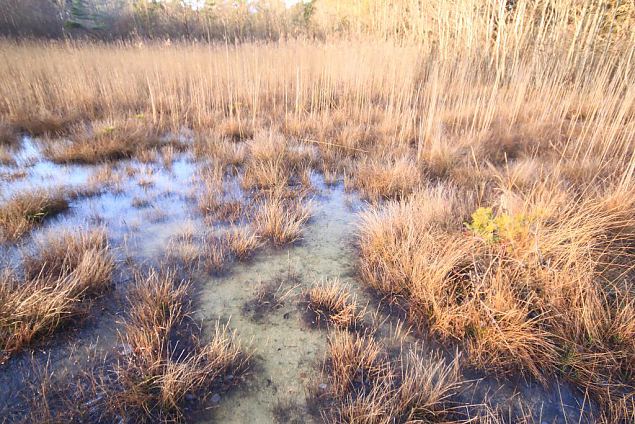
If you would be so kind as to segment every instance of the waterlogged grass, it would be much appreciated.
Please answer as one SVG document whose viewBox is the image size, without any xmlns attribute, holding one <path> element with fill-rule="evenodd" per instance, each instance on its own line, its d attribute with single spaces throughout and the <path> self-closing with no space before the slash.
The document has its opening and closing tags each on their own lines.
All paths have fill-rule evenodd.
<svg viewBox="0 0 635 424">
<path fill-rule="evenodd" d="M 53 235 L 43 241 L 36 251 L 29 254 L 24 261 L 24 278 L 20 278 L 4 269 L 0 282 L 0 298 L 3 306 L 0 315 L 0 348 L 5 359 L 29 344 L 40 336 L 49 335 L 70 320 L 87 312 L 88 306 L 87 301 L 101 294 L 110 287 L 114 264 L 104 232 L 95 231 L 87 233 L 65 234 L 61 236 Z"/>
<path fill-rule="evenodd" d="M 215 329 L 209 341 L 203 342 L 192 332 L 189 337 L 180 337 L 176 343 L 174 336 L 182 331 L 191 332 L 190 308 L 187 296 L 189 283 L 178 280 L 173 272 L 152 270 L 146 275 L 138 275 L 130 299 L 131 308 L 120 338 L 126 347 L 115 368 L 116 382 L 110 389 L 108 405 L 113 414 L 140 422 L 179 420 L 183 418 L 183 407 L 187 396 L 195 396 L 200 401 L 204 401 L 212 387 L 223 382 L 226 375 L 236 375 L 246 369 L 248 357 L 235 335 L 228 327 L 217 322 Z"/>
<path fill-rule="evenodd" d="M 344 284 L 333 279 L 296 291 L 266 284 L 249 307 L 251 319 L 240 323 L 249 330 L 298 318 L 291 312 L 279 321 L 263 319 L 283 304 L 308 313 L 314 326 L 301 329 L 325 341 L 324 380 L 314 416 L 329 422 L 453 422 L 478 418 L 486 422 L 542 421 L 532 406 L 521 413 L 487 404 L 487 414 L 467 404 L 461 370 L 468 369 L 507 383 L 522 378 L 546 392 L 564 380 L 585 394 L 578 411 L 591 421 L 614 424 L 634 421 L 635 293 L 632 283 L 635 224 L 633 138 L 635 118 L 632 63 L 633 39 L 622 30 L 631 8 L 565 1 L 548 7 L 539 2 L 515 2 L 507 7 L 466 2 L 420 5 L 387 22 L 356 16 L 350 26 L 368 34 L 381 27 L 381 42 L 358 39 L 222 45 L 141 43 L 137 44 L 1 42 L 0 87 L 0 174 L 9 189 L 0 204 L 0 240 L 8 253 L 0 291 L 0 338 L 6 359 L 52 334 L 87 310 L 84 306 L 118 281 L 118 295 L 131 297 L 121 314 L 124 319 L 115 361 L 105 365 L 114 379 L 101 406 L 115 418 L 150 421 L 187 419 L 187 399 L 204 397 L 231 369 L 243 367 L 245 352 L 232 330 L 218 323 L 208 335 L 197 331 L 189 299 L 196 300 L 199 279 L 211 285 L 296 249 L 324 249 L 319 243 L 304 243 L 317 232 L 331 234 L 328 219 L 316 219 L 314 206 L 342 188 L 364 200 L 351 231 L 356 275 Z M 38 239 L 43 226 L 55 233 L 57 221 L 48 219 L 68 210 L 73 195 L 47 187 L 36 189 L 27 184 L 44 162 L 57 171 L 102 164 L 92 178 L 110 205 L 89 215 L 84 204 L 73 208 L 84 224 L 106 223 L 120 249 L 140 249 L 159 237 L 176 210 L 201 226 L 170 238 L 147 262 L 157 267 L 133 277 L 135 252 L 122 253 L 121 274 L 114 272 L 114 252 L 104 232 L 91 232 Z M 356 295 L 369 288 L 377 311 L 399 311 L 414 333 L 397 352 Z M 19 154 L 22 133 L 40 137 L 43 157 L 25 160 Z M 413 347 L 423 339 L 457 354 L 457 361 Z M 230 303 L 243 295 L 219 286 Z M 312 282 L 336 275 L 310 275 Z M 247 281 L 241 281 L 243 292 L 252 293 Z M 279 403 L 278 415 L 285 416 L 285 402 Z M 134 232 L 146 236 L 136 246 Z M 183 163 L 196 171 L 181 174 Z M 174 268 L 163 272 L 163 258 Z"/>
<path fill-rule="evenodd" d="M 4 201 L 0 208 L 0 242 L 10 242 L 18 239 L 40 224 L 46 219 L 66 211 L 69 207 L 66 193 L 62 190 L 46 190 L 43 189 L 30 192 L 16 194 Z"/>
</svg>

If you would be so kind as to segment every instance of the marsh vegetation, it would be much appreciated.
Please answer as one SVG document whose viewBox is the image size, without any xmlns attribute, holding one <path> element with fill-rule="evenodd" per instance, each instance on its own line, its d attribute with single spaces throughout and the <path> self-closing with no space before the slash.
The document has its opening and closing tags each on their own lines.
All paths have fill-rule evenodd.
<svg viewBox="0 0 635 424">
<path fill-rule="evenodd" d="M 181 41 L 166 41 L 176 30 L 167 18 L 156 21 L 156 33 L 114 43 L 77 37 L 66 41 L 1 39 L 0 48 L 0 422 L 283 422 L 376 423 L 437 422 L 538 423 L 597 422 L 613 424 L 635 422 L 635 84 L 635 7 L 629 2 L 522 1 L 460 2 L 384 2 L 305 3 L 276 15 L 259 10 L 224 21 L 226 42 L 214 41 L 221 32 L 208 21 L 195 21 Z M 206 43 L 193 38 L 207 24 Z M 331 26 L 326 15 L 348 25 Z"/>
</svg>

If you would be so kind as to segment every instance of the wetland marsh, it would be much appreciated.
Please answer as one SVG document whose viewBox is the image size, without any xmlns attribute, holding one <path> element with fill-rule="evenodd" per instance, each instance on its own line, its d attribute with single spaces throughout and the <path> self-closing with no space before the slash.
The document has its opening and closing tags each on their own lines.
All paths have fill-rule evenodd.
<svg viewBox="0 0 635 424">
<path fill-rule="evenodd" d="M 0 422 L 389 423 L 626 423 L 635 422 L 635 267 L 635 87 L 635 41 L 614 9 L 567 1 L 549 6 L 531 1 L 483 5 L 464 1 L 422 9 L 391 33 L 366 32 L 229 43 L 143 39 L 135 42 L 0 40 Z M 413 39 L 397 36 L 407 30 L 417 34 Z"/>
</svg>

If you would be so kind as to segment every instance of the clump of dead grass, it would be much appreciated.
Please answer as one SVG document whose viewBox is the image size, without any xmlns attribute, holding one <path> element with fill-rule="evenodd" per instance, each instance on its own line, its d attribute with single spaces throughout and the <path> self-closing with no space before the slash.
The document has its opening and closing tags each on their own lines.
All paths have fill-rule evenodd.
<svg viewBox="0 0 635 424">
<path fill-rule="evenodd" d="M 194 396 L 203 402 L 215 386 L 218 390 L 227 373 L 235 374 L 245 370 L 247 358 L 234 332 L 217 322 L 208 342 L 201 341 L 192 330 L 187 292 L 189 284 L 183 281 L 178 281 L 172 271 L 159 272 L 151 269 L 146 275 L 138 275 L 130 298 L 131 308 L 121 336 L 122 340 L 129 348 L 121 356 L 115 370 L 117 384 L 109 393 L 109 407 L 118 416 L 129 417 L 138 422 L 155 422 L 159 420 L 179 420 L 183 418 L 183 404 L 187 395 Z"/>
<path fill-rule="evenodd" d="M 421 183 L 421 178 L 420 171 L 414 163 L 414 162 L 406 158 L 401 158 L 394 161 L 387 161 L 376 159 L 372 159 L 358 162 L 358 163 L 353 175 L 348 175 L 349 181 L 346 187 L 359 190 L 362 195 L 370 200 L 375 201 L 380 199 L 395 198 L 401 198 L 406 196 L 413 192 Z"/>
<path fill-rule="evenodd" d="M 364 312 L 358 308 L 356 297 L 350 293 L 350 287 L 341 284 L 339 279 L 330 279 L 319 283 L 310 288 L 306 294 L 307 300 L 307 307 L 311 314 L 311 319 L 314 324 L 319 325 L 323 323 L 330 324 L 336 327 L 347 329 L 353 329 L 361 323 Z"/>
<path fill-rule="evenodd" d="M 0 241 L 5 242 L 15 241 L 48 218 L 54 216 L 67 210 L 69 206 L 66 196 L 63 190 L 50 190 L 39 189 L 29 192 L 15 194 L 4 202 L 0 207 Z"/>
<path fill-rule="evenodd" d="M 196 230 L 195 226 L 191 224 L 187 224 L 174 235 L 169 240 L 167 252 L 169 260 L 176 261 L 176 263 L 189 269 L 197 269 L 200 264 L 203 253 L 203 247 L 200 240 L 196 237 Z"/>
<path fill-rule="evenodd" d="M 25 255 L 23 276 L 21 280 L 14 274 L 4 272 L 0 280 L 0 296 L 3 306 L 0 312 L 0 345 L 5 355 L 10 355 L 31 343 L 35 338 L 51 333 L 74 317 L 81 315 L 87 310 L 85 300 L 96 297 L 110 286 L 114 263 L 104 232 L 97 230 L 75 234 L 68 233 L 61 236 L 48 238 L 43 241 L 34 252 Z"/>
<path fill-rule="evenodd" d="M 232 171 L 243 165 L 246 159 L 248 148 L 245 142 L 237 143 L 222 137 L 220 134 L 212 133 L 204 133 L 196 135 L 194 147 L 194 152 L 199 158 L 204 159 L 212 158 L 217 167 L 225 171 Z"/>
<path fill-rule="evenodd" d="M 0 144 L 0 165 L 7 166 L 13 166 L 17 164 L 15 157 L 15 149 L 8 147 L 4 145 Z M 3 180 L 7 180 L 4 177 Z"/>
<path fill-rule="evenodd" d="M 291 243 L 301 238 L 304 224 L 308 221 L 311 215 L 310 209 L 310 205 L 304 204 L 302 198 L 289 199 L 280 194 L 275 194 L 257 202 L 255 209 L 254 225 L 258 234 L 264 239 L 270 240 L 274 245 L 279 246 Z"/>
<path fill-rule="evenodd" d="M 588 199 L 577 201 L 566 191 L 553 188 L 549 190 L 535 189 L 524 197 L 507 192 L 501 196 L 498 212 L 483 207 L 472 214 L 467 233 L 459 219 L 467 204 L 456 197 L 413 197 L 403 202 L 393 202 L 363 213 L 359 233 L 362 279 L 380 292 L 406 300 L 412 321 L 428 329 L 442 340 L 463 343 L 468 353 L 468 360 L 479 368 L 509 374 L 520 371 L 546 384 L 550 376 L 558 372 L 587 389 L 603 404 L 610 404 L 632 389 L 623 377 L 633 371 L 628 359 L 633 357 L 632 345 L 614 341 L 632 337 L 632 326 L 625 325 L 625 317 L 632 315 L 633 290 L 614 277 L 631 273 L 626 246 L 634 239 L 630 201 L 608 207 L 606 200 Z"/>
<path fill-rule="evenodd" d="M 252 138 L 254 135 L 254 130 L 251 119 L 241 119 L 238 117 L 233 116 L 231 117 L 227 117 L 223 119 L 216 125 L 215 129 L 224 137 L 226 137 L 234 141 L 239 141 Z"/>
<path fill-rule="evenodd" d="M 49 143 L 44 154 L 51 160 L 57 163 L 67 163 L 94 164 L 130 158 L 137 153 L 153 149 L 159 145 L 159 137 L 155 130 L 146 123 L 138 119 L 129 119 L 122 122 L 114 121 L 97 122 L 90 127 L 83 125 L 76 126 L 70 135 L 70 140 L 65 140 Z"/>
<path fill-rule="evenodd" d="M 3 148 L 8 147 L 15 147 L 18 143 L 19 139 L 18 134 L 14 127 L 5 122 L 0 119 L 0 144 Z"/>
<path fill-rule="evenodd" d="M 46 111 L 38 114 L 22 113 L 13 117 L 10 122 L 14 129 L 20 132 L 26 132 L 33 136 L 42 136 L 46 135 L 59 136 L 68 133 L 71 128 L 78 122 L 78 117 L 71 114 L 67 115 L 63 115 Z"/>
<path fill-rule="evenodd" d="M 255 189 L 262 190 L 271 190 L 282 189 L 288 185 L 293 171 L 289 158 L 289 150 L 287 141 L 282 135 L 272 131 L 267 132 L 260 132 L 256 134 L 253 140 L 249 142 L 249 153 L 241 183 L 242 187 L 247 190 Z"/>
<path fill-rule="evenodd" d="M 330 392 L 337 396 L 343 396 L 352 391 L 363 391 L 370 386 L 386 372 L 384 356 L 381 347 L 371 336 L 338 331 L 329 336 L 327 359 L 325 365 L 331 378 Z"/>
<path fill-rule="evenodd" d="M 114 260 L 111 254 L 106 231 L 102 229 L 95 229 L 87 231 L 70 232 L 66 230 L 61 233 L 55 233 L 51 230 L 37 241 L 35 249 L 25 254 L 23 261 L 23 269 L 27 279 L 46 278 L 59 279 L 73 272 L 76 276 L 91 294 L 102 292 L 110 283 L 111 276 L 114 266 Z"/>
<path fill-rule="evenodd" d="M 225 269 L 231 259 L 230 252 L 227 240 L 225 237 L 213 234 L 210 234 L 204 242 L 202 263 L 205 270 L 212 273 L 222 273 Z"/>
<path fill-rule="evenodd" d="M 205 167 L 199 174 L 203 182 L 203 186 L 198 197 L 198 206 L 202 213 L 209 219 L 233 223 L 238 221 L 245 213 L 245 207 L 242 201 L 237 194 L 226 187 L 225 180 L 225 173 L 222 167 L 216 165 L 209 167 Z"/>
<path fill-rule="evenodd" d="M 237 260 L 242 261 L 249 259 L 258 248 L 262 246 L 262 242 L 259 237 L 258 234 L 248 227 L 242 226 L 233 226 L 223 235 L 227 243 L 230 254 Z"/>
<path fill-rule="evenodd" d="M 385 353 L 381 345 L 368 336 L 341 332 L 330 335 L 328 350 L 324 365 L 324 369 L 329 380 L 324 396 L 329 399 L 329 406 L 325 411 L 326 422 L 367 423 L 422 422 L 452 422 L 459 416 L 455 412 L 453 398 L 460 390 L 464 383 L 461 378 L 457 361 L 449 365 L 439 353 L 431 352 L 424 353 L 415 346 L 400 354 L 398 358 L 392 359 Z"/>
</svg>

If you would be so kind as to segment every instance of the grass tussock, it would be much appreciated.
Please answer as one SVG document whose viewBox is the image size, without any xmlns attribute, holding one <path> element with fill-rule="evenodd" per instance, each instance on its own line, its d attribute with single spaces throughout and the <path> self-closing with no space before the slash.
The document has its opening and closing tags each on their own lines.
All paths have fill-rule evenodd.
<svg viewBox="0 0 635 424">
<path fill-rule="evenodd" d="M 250 139 L 254 136 L 254 129 L 251 121 L 246 119 L 241 120 L 241 118 L 227 117 L 217 124 L 217 130 L 222 137 L 225 137 L 235 142 L 243 140 Z"/>
<path fill-rule="evenodd" d="M 358 232 L 358 240 L 361 252 L 361 270 L 364 281 L 381 292 L 407 299 L 412 320 L 426 326 L 442 340 L 463 343 L 468 353 L 468 360 L 478 367 L 506 374 L 521 371 L 546 384 L 554 374 L 560 374 L 588 390 L 605 406 L 619 401 L 621 394 L 633 390 L 626 376 L 632 374 L 633 345 L 625 339 L 632 337 L 632 326 L 625 323 L 632 314 L 633 290 L 614 276 L 631 274 L 629 246 L 634 236 L 630 201 L 617 205 L 614 197 L 574 201 L 568 191 L 559 189 L 547 191 L 537 189 L 524 198 L 506 192 L 501 196 L 497 212 L 488 208 L 477 209 L 467 220 L 467 228 L 459 223 L 462 207 L 453 206 L 448 195 L 431 204 L 429 194 L 422 198 L 416 195 L 403 202 L 390 203 L 364 213 Z M 455 197 L 453 202 L 465 203 Z"/>
<path fill-rule="evenodd" d="M 228 242 L 226 238 L 218 235 L 209 235 L 204 242 L 202 263 L 205 270 L 211 273 L 222 273 L 226 268 L 231 258 Z"/>
<path fill-rule="evenodd" d="M 232 226 L 225 234 L 224 236 L 226 240 L 230 254 L 237 260 L 242 261 L 249 259 L 253 255 L 256 250 L 262 246 L 262 243 L 257 233 L 247 227 Z"/>
<path fill-rule="evenodd" d="M 16 147 L 19 141 L 18 133 L 13 126 L 5 122 L 0 120 L 0 145 L 3 148 L 12 147 Z"/>
<path fill-rule="evenodd" d="M 274 245 L 279 246 L 295 242 L 301 238 L 304 224 L 308 221 L 311 215 L 310 206 L 302 203 L 302 199 L 297 198 L 293 199 L 287 199 L 278 193 L 259 201 L 256 206 L 256 210 L 254 218 L 254 225 L 258 234 L 265 240 L 270 240 Z"/>
<path fill-rule="evenodd" d="M 319 325 L 323 323 L 329 324 L 344 329 L 353 329 L 361 323 L 364 312 L 358 308 L 356 297 L 350 293 L 350 288 L 340 283 L 338 279 L 334 279 L 324 281 L 315 285 L 309 289 L 306 295 L 307 299 L 307 307 L 312 316 L 311 320 L 314 324 Z"/>
<path fill-rule="evenodd" d="M 326 367 L 331 378 L 330 392 L 337 396 L 343 396 L 352 391 L 365 390 L 365 387 L 369 387 L 387 371 L 384 367 L 385 363 L 381 346 L 370 336 L 338 331 L 332 334 L 329 339 Z"/>
<path fill-rule="evenodd" d="M 214 273 L 220 273 L 225 270 L 231 260 L 243 261 L 248 260 L 263 244 L 258 234 L 249 228 L 244 226 L 232 226 L 226 231 L 220 234 L 210 234 L 205 238 L 202 250 L 202 265 L 206 271 Z"/>
<path fill-rule="evenodd" d="M 196 135 L 193 148 L 195 155 L 200 158 L 212 158 L 219 169 L 226 171 L 232 171 L 243 165 L 246 159 L 248 149 L 245 142 L 237 143 L 222 137 L 220 134 L 213 132 L 203 132 Z"/>
<path fill-rule="evenodd" d="M 333 333 L 329 339 L 329 347 L 325 364 L 325 370 L 330 382 L 322 396 L 328 400 L 329 407 L 325 410 L 324 417 L 327 422 L 362 423 L 455 422 L 462 422 L 454 408 L 455 404 L 453 398 L 464 384 L 458 371 L 458 363 L 448 364 L 439 354 L 433 353 L 426 354 L 414 348 L 402 353 L 398 358 L 392 360 L 386 355 L 381 346 L 370 337 L 347 333 Z"/>
<path fill-rule="evenodd" d="M 189 303 L 187 299 L 188 283 L 176 279 L 174 273 L 151 270 L 147 275 L 138 275 L 130 298 L 131 308 L 121 336 L 127 348 L 121 356 L 115 370 L 118 382 L 109 397 L 109 406 L 118 416 L 127 417 L 138 422 L 150 422 L 179 420 L 183 418 L 185 396 L 190 395 L 203 402 L 212 390 L 224 390 L 228 375 L 233 375 L 245 369 L 246 357 L 235 333 L 230 331 L 227 326 L 217 322 L 209 341 L 204 342 L 197 337 L 191 326 Z"/>
<path fill-rule="evenodd" d="M 0 297 L 3 307 L 0 313 L 0 346 L 4 356 L 10 356 L 39 337 L 50 334 L 73 318 L 83 314 L 87 309 L 86 301 L 99 295 L 110 286 L 114 263 L 105 235 L 102 231 L 95 230 L 90 232 L 70 233 L 45 239 L 36 251 L 25 256 L 22 279 L 8 272 L 4 272 L 0 281 Z"/>
<path fill-rule="evenodd" d="M 74 114 L 62 115 L 56 112 L 47 111 L 42 113 L 29 115 L 25 114 L 21 114 L 10 119 L 10 123 L 15 131 L 20 132 L 24 132 L 36 137 L 43 136 L 61 136 L 67 134 L 78 121 L 78 117 Z"/>
<path fill-rule="evenodd" d="M 267 132 L 260 132 L 255 135 L 253 140 L 249 142 L 249 154 L 245 166 L 245 170 L 241 182 L 242 187 L 247 190 L 255 189 L 260 190 L 270 190 L 281 189 L 287 186 L 290 180 L 292 171 L 288 156 L 289 150 L 286 139 L 281 134 L 271 131 Z"/>
<path fill-rule="evenodd" d="M 95 123 L 91 126 L 77 125 L 69 136 L 69 140 L 62 140 L 58 142 L 53 142 L 48 145 L 45 154 L 52 161 L 58 163 L 96 164 L 130 158 L 138 152 L 144 152 L 159 145 L 158 134 L 148 124 L 139 119 L 129 119 L 122 122 L 113 122 L 107 121 Z"/>
<path fill-rule="evenodd" d="M 14 153 L 14 149 L 0 144 L 0 165 L 7 166 L 12 166 L 16 165 L 15 155 Z M 6 181 L 9 180 L 5 177 L 1 180 Z"/>
<path fill-rule="evenodd" d="M 4 201 L 0 208 L 0 241 L 5 242 L 12 242 L 17 240 L 48 218 L 54 216 L 67 210 L 69 206 L 65 193 L 61 190 L 49 190 L 39 189 L 28 192 L 16 194 Z"/>
<path fill-rule="evenodd" d="M 203 247 L 200 240 L 196 236 L 196 228 L 191 223 L 183 226 L 175 235 L 170 238 L 168 246 L 168 255 L 169 261 L 173 261 L 178 265 L 185 267 L 187 269 L 195 269 L 199 267 L 203 253 Z"/>
<path fill-rule="evenodd" d="M 245 206 L 239 195 L 228 186 L 225 172 L 222 165 L 213 165 L 215 166 L 204 167 L 199 174 L 203 183 L 201 191 L 198 196 L 198 206 L 200 211 L 204 214 L 207 219 L 233 223 L 239 221 L 245 214 Z"/>
<path fill-rule="evenodd" d="M 419 170 L 413 161 L 404 158 L 393 161 L 368 160 L 359 163 L 353 174 L 349 176 L 350 180 L 347 187 L 359 190 L 362 195 L 370 200 L 375 201 L 382 199 L 397 198 L 401 198 L 413 192 L 421 183 L 421 178 Z"/>
<path fill-rule="evenodd" d="M 89 294 L 99 293 L 106 289 L 110 283 L 111 276 L 114 266 L 114 260 L 110 252 L 111 250 L 105 230 L 101 229 L 94 230 L 74 232 L 65 231 L 61 233 L 56 233 L 52 230 L 36 241 L 37 245 L 33 251 L 25 254 L 23 260 L 23 270 L 26 278 L 33 279 L 46 277 L 55 279 L 63 277 L 73 272 Z"/>
</svg>

